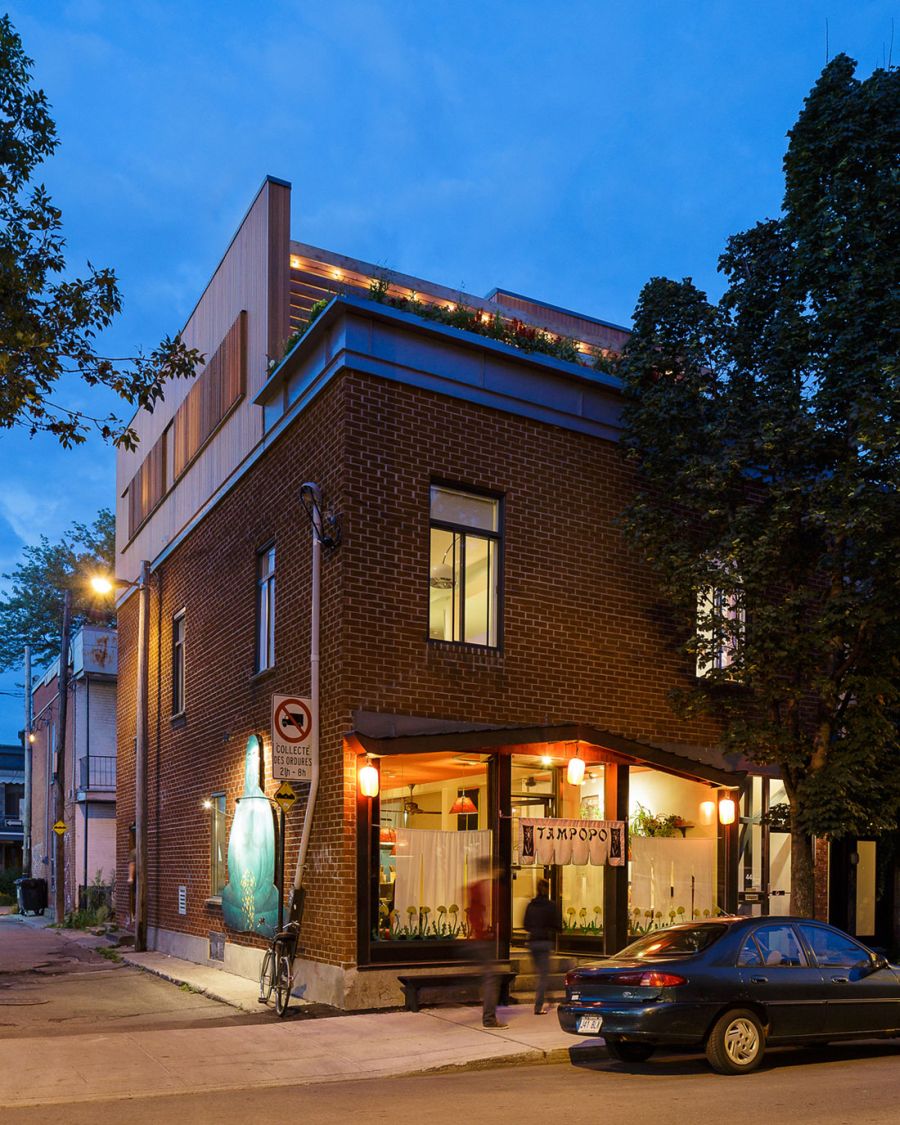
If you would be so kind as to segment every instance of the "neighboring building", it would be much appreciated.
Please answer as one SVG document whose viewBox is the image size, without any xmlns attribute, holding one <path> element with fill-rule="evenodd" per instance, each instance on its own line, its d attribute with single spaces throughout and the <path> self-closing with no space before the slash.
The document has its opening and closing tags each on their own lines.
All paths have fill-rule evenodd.
<svg viewBox="0 0 900 1125">
<path fill-rule="evenodd" d="M 468 889 L 485 859 L 497 865 L 493 904 L 499 957 L 521 944 L 524 906 L 545 869 L 568 924 L 562 947 L 586 953 L 619 949 L 636 927 L 737 906 L 767 910 L 769 829 L 761 820 L 770 782 L 759 777 L 748 824 L 720 825 L 715 803 L 748 785 L 742 763 L 723 759 L 711 721 L 674 717 L 669 694 L 694 680 L 648 571 L 628 549 L 617 521 L 631 493 L 630 473 L 618 450 L 619 384 L 590 363 L 594 351 L 621 349 L 628 332 L 614 325 L 498 289 L 482 300 L 289 239 L 290 185 L 267 178 L 183 331 L 209 361 L 193 382 L 169 384 L 166 400 L 134 420 L 141 444 L 117 455 L 119 578 L 137 580 L 142 558 L 152 562 L 149 604 L 149 935 L 151 947 L 253 976 L 259 964 L 261 937 L 225 923 L 235 886 L 248 889 L 255 929 L 267 928 L 271 869 L 251 869 L 246 821 L 258 779 L 244 757 L 250 735 L 261 736 L 265 795 L 273 796 L 271 696 L 310 694 L 311 528 L 299 496 L 303 482 L 317 482 L 336 546 L 324 550 L 321 580 L 320 786 L 311 831 L 297 978 L 306 997 L 352 1008 L 398 1003 L 397 967 L 459 961 Z M 123 678 L 118 703 L 119 799 L 117 895 L 124 914 L 134 800 L 137 597 L 127 596 L 118 610 Z M 513 325 L 524 345 L 539 328 L 576 339 L 580 360 L 533 352 L 420 315 L 428 307 L 454 312 L 461 302 L 493 324 Z M 287 883 L 294 872 L 308 787 L 299 783 L 300 800 L 287 819 Z M 379 796 L 363 797 L 356 778 L 368 755 L 381 776 Z M 321 300 L 331 301 L 284 360 L 284 342 Z M 583 783 L 568 784 L 568 760 L 577 757 L 587 765 Z M 224 855 L 231 824 L 241 822 L 243 837 Z M 616 830 L 630 819 L 640 831 L 627 842 Z M 418 301 L 395 308 L 384 295 Z M 258 830 L 268 836 L 272 819 L 266 811 Z M 653 835 L 664 817 L 672 836 Z"/>
<path fill-rule="evenodd" d="M 0 745 L 0 872 L 21 871 L 23 859 L 23 828 L 25 765 L 25 754 L 21 745 Z"/>
<path fill-rule="evenodd" d="M 65 756 L 64 875 L 66 911 L 82 904 L 86 888 L 97 886 L 111 891 L 116 869 L 116 724 L 117 635 L 114 629 L 85 625 L 71 637 Z M 56 883 L 54 826 L 56 822 L 55 791 L 59 729 L 59 661 L 58 657 L 33 685 L 32 804 L 32 875 L 47 879 L 49 900 L 53 904 Z"/>
</svg>

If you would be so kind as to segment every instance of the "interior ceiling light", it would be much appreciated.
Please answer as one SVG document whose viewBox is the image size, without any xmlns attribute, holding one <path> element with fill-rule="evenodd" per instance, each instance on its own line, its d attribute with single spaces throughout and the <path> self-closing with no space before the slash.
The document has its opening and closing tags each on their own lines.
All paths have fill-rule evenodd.
<svg viewBox="0 0 900 1125">
<path fill-rule="evenodd" d="M 469 796 L 462 794 L 452 804 L 449 811 L 450 815 L 471 815 L 477 813 L 477 808 L 472 800 Z"/>
</svg>

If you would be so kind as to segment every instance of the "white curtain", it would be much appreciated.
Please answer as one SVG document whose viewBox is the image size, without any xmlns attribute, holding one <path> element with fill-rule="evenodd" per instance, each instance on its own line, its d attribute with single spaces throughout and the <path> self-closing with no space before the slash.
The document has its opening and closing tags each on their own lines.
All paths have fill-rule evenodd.
<svg viewBox="0 0 900 1125">
<path fill-rule="evenodd" d="M 669 912 L 683 906 L 683 914 L 676 915 L 676 921 L 691 919 L 693 877 L 693 910 L 702 918 L 704 909 L 712 913 L 715 906 L 715 841 L 708 839 L 693 840 L 677 838 L 631 836 L 631 910 L 641 910 L 640 925 L 646 925 L 645 911 L 661 912 L 664 925 L 670 922 Z"/>
<path fill-rule="evenodd" d="M 460 908 L 460 920 L 464 919 L 464 910 L 467 904 L 467 886 L 478 878 L 481 861 L 491 859 L 491 830 L 463 831 L 449 831 L 396 828 L 394 907 L 404 920 L 409 906 L 418 911 L 421 906 L 430 907 L 432 919 L 437 919 L 437 907 L 455 904 Z"/>
</svg>

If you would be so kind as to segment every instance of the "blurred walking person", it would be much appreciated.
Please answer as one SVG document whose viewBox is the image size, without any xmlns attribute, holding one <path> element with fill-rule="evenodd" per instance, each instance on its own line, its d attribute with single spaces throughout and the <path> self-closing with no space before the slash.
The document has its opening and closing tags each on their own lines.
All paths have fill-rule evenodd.
<svg viewBox="0 0 900 1125">
<path fill-rule="evenodd" d="M 542 878 L 537 881 L 537 894 L 528 904 L 524 918 L 524 927 L 528 934 L 528 943 L 537 979 L 534 1012 L 538 1015 L 544 1014 L 550 1009 L 543 1006 L 548 980 L 551 954 L 555 948 L 556 936 L 562 928 L 561 914 L 559 906 L 549 898 L 550 885 L 548 879 Z"/>
<path fill-rule="evenodd" d="M 482 1019 L 484 1028 L 507 1029 L 508 1024 L 499 1020 L 496 1013 L 500 983 L 495 959 L 496 955 L 491 905 L 492 901 L 493 877 L 490 861 L 482 861 L 479 867 L 478 879 L 468 887 L 468 906 L 467 910 L 468 930 L 467 953 L 474 960 L 478 961 L 481 967 Z"/>
</svg>

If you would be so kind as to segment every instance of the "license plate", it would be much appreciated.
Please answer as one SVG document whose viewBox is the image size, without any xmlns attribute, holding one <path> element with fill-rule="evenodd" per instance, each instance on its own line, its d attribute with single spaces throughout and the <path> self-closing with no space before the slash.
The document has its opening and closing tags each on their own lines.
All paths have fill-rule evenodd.
<svg viewBox="0 0 900 1125">
<path fill-rule="evenodd" d="M 601 1030 L 602 1022 L 602 1017 L 598 1016 L 583 1016 L 578 1019 L 577 1030 L 578 1034 L 596 1034 Z"/>
</svg>

